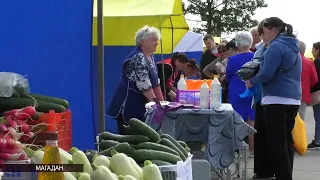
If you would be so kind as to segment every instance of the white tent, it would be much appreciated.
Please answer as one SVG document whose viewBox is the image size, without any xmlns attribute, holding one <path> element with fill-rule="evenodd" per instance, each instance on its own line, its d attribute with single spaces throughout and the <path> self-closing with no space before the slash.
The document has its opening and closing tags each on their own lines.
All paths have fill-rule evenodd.
<svg viewBox="0 0 320 180">
<path fill-rule="evenodd" d="M 174 52 L 202 52 L 203 50 L 203 35 L 201 34 L 195 33 L 190 31 L 189 30 L 179 42 L 173 51 Z"/>
</svg>

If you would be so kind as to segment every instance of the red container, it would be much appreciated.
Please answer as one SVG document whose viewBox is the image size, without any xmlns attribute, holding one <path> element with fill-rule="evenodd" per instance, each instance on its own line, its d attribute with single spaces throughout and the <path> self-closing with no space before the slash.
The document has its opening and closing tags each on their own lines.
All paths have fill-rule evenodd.
<svg viewBox="0 0 320 180">
<path fill-rule="evenodd" d="M 66 151 L 69 151 L 72 147 L 72 115 L 70 110 L 65 111 L 67 112 L 60 113 L 56 113 L 53 111 L 48 112 L 50 113 L 44 113 L 40 116 L 38 120 L 32 121 L 28 121 L 27 123 L 32 126 L 34 126 L 38 124 L 43 124 L 45 125 L 39 125 L 31 131 L 36 132 L 40 132 L 26 143 L 31 144 L 40 145 L 44 147 L 46 144 L 45 139 L 46 141 L 46 131 L 49 130 L 51 131 L 54 130 L 58 133 L 58 146 Z"/>
</svg>

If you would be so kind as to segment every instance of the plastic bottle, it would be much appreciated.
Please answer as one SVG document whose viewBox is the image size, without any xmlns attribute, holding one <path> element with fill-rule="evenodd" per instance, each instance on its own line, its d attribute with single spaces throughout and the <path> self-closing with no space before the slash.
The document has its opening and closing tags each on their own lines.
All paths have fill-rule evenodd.
<svg viewBox="0 0 320 180">
<path fill-rule="evenodd" d="M 218 76 L 215 76 L 210 86 L 210 91 L 211 89 L 210 96 L 210 108 L 212 109 L 216 109 L 220 107 L 222 102 L 222 90 L 221 85 L 217 77 Z"/>
<path fill-rule="evenodd" d="M 42 164 L 61 164 L 61 162 L 58 144 L 58 133 L 56 132 L 54 118 L 54 114 L 51 112 L 49 112 L 48 121 L 47 120 L 48 125 L 48 129 L 46 133 L 46 145 L 44 151 L 44 155 L 43 159 Z M 40 172 L 38 176 L 38 180 L 64 180 L 64 176 L 63 172 Z"/>
<path fill-rule="evenodd" d="M 209 87 L 206 80 L 204 80 L 202 85 L 200 89 L 200 109 L 208 109 L 209 107 Z"/>
<path fill-rule="evenodd" d="M 184 104 L 188 103 L 187 102 L 187 92 L 183 92 L 186 90 L 187 90 L 187 84 L 184 78 L 184 75 L 180 75 L 180 79 L 177 84 L 177 89 L 178 93 L 175 95 L 180 96 L 176 98 L 179 100 L 179 103 Z"/>
<path fill-rule="evenodd" d="M 180 79 L 177 84 L 177 89 L 180 90 L 187 90 L 187 84 L 185 80 L 184 75 L 180 75 Z"/>
</svg>

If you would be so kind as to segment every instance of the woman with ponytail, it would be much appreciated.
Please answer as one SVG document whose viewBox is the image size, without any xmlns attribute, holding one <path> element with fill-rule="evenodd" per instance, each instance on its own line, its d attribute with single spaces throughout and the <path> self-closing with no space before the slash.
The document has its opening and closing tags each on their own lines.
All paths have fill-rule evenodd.
<svg viewBox="0 0 320 180">
<path fill-rule="evenodd" d="M 292 135 L 292 131 L 295 123 L 295 119 L 301 102 L 301 73 L 302 69 L 299 42 L 293 34 L 293 29 L 291 25 L 285 23 L 277 17 L 271 17 L 264 20 L 263 25 L 263 30 L 264 40 L 268 47 L 261 57 L 260 71 L 256 76 L 245 82 L 248 89 L 258 84 L 262 84 L 262 94 L 261 105 L 263 106 L 265 127 L 267 144 L 267 151 L 272 164 L 270 172 L 275 172 L 276 179 L 287 180 L 292 180 L 292 176 L 294 152 L 294 148 Z"/>
</svg>

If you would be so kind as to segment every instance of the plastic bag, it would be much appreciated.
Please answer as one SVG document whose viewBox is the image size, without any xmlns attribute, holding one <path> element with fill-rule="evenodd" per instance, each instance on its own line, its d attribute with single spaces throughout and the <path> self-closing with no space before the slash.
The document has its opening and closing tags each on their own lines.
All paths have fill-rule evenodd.
<svg viewBox="0 0 320 180">
<path fill-rule="evenodd" d="M 295 121 L 295 125 L 292 132 L 293 139 L 294 143 L 294 147 L 295 147 L 297 153 L 302 156 L 303 155 L 306 153 L 307 149 L 307 138 L 306 131 L 305 122 L 301 119 L 299 114 L 297 114 Z"/>
<path fill-rule="evenodd" d="M 11 72 L 0 72 L 0 97 L 11 97 L 13 93 L 17 92 L 23 94 L 30 93 L 29 83 L 27 79 L 23 76 L 19 74 Z"/>
</svg>

